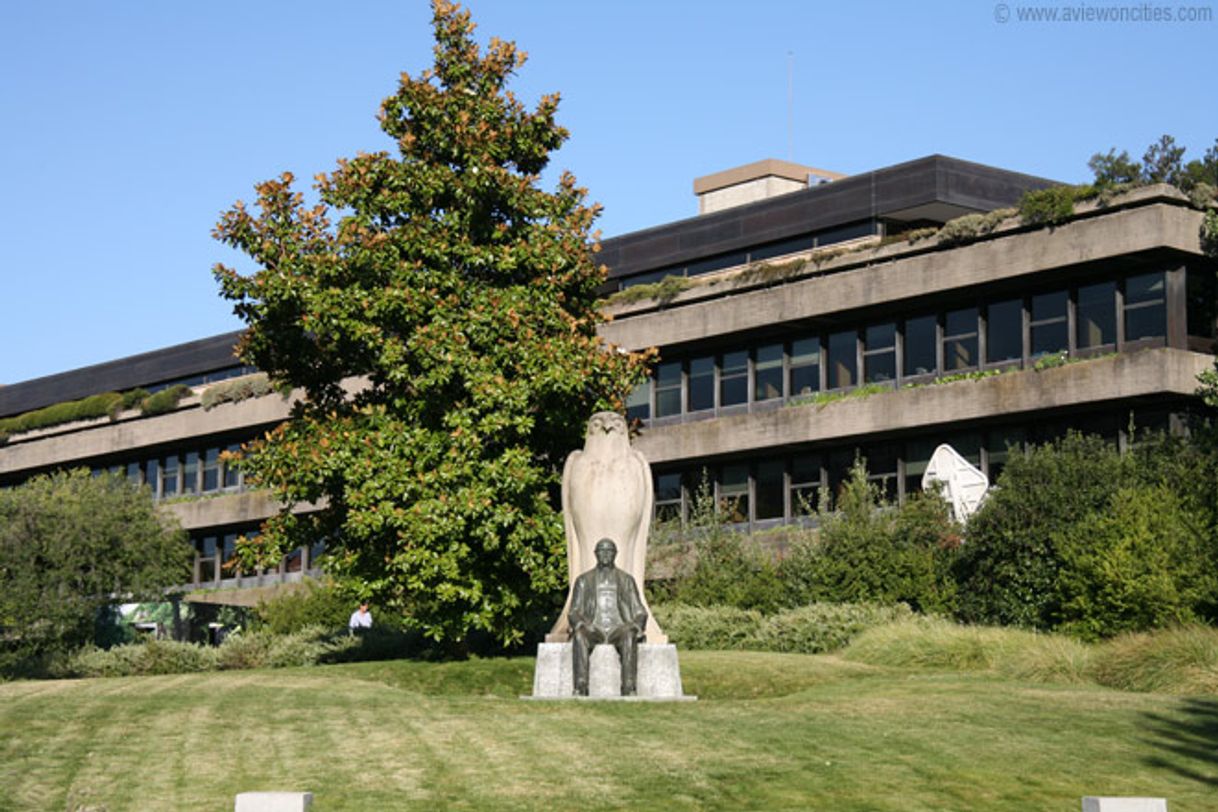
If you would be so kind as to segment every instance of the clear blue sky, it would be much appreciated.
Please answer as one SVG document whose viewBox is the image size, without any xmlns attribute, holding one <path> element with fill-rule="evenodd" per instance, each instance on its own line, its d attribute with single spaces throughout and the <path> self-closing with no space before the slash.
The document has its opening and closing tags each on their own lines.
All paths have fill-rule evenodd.
<svg viewBox="0 0 1218 812">
<path fill-rule="evenodd" d="M 815 2 L 811 0 L 619 0 L 596 3 L 553 0 L 470 0 L 479 36 L 513 39 L 531 56 L 513 88 L 526 99 L 561 91 L 560 119 L 573 135 L 551 166 L 570 169 L 606 209 L 599 225 L 608 237 L 694 215 L 693 177 L 767 157 L 779 157 L 852 174 L 937 152 L 1072 182 L 1087 179 L 1087 157 L 1114 145 L 1138 156 L 1160 133 L 1172 133 L 1197 158 L 1218 136 L 1213 64 L 1218 23 L 1020 22 L 1018 0 L 1009 0 L 1006 23 L 993 2 Z M 416 73 L 431 64 L 430 9 L 425 0 L 279 1 L 48 0 L 4 3 L 0 15 L 0 383 L 11 383 L 240 328 L 209 272 L 217 260 L 248 267 L 209 235 L 218 214 L 238 199 L 252 199 L 252 184 L 289 169 L 305 180 L 358 150 L 390 149 L 373 116 L 403 70 Z M 793 148 L 788 155 L 788 66 L 793 65 Z M 1218 17 L 1218 0 L 1197 2 Z M 1076 9 L 1082 4 L 1048 3 L 1049 8 Z"/>
</svg>

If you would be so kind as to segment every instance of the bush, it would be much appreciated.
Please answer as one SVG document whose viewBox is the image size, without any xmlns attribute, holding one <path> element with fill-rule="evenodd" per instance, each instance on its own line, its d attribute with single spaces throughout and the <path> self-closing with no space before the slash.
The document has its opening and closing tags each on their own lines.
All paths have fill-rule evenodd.
<svg viewBox="0 0 1218 812">
<path fill-rule="evenodd" d="M 916 616 L 907 620 L 876 627 L 863 632 L 847 648 L 844 656 L 848 659 L 875 665 L 904 668 L 932 668 L 965 671 L 990 670 L 1007 661 L 1038 638 L 1033 632 L 990 627 L 959 625 L 942 618 Z"/>
<path fill-rule="evenodd" d="M 728 606 L 693 606 L 681 604 L 652 606 L 657 621 L 673 643 L 687 649 L 720 650 L 733 650 L 749 648 L 748 642 L 752 640 L 762 620 L 761 612 Z"/>
<path fill-rule="evenodd" d="M 264 631 L 254 631 L 232 634 L 218 647 L 218 668 L 230 670 L 258 668 L 275 668 L 314 665 L 333 660 L 337 654 L 358 648 L 361 639 L 320 627 L 308 627 L 291 634 L 280 635 Z"/>
<path fill-rule="evenodd" d="M 1073 216 L 1075 202 L 1095 195 L 1097 191 L 1093 186 L 1057 186 L 1026 192 L 1021 199 L 1018 208 L 1022 222 L 1031 225 L 1054 225 L 1064 222 Z"/>
<path fill-rule="evenodd" d="M 968 524 L 965 541 L 953 563 L 958 588 L 957 615 L 968 622 L 1052 629 L 1061 615 L 1057 583 L 1062 564 L 1055 540 L 1076 521 L 1106 508 L 1123 477 L 1122 460 L 1117 450 L 1099 438 L 1071 433 L 1061 440 L 1023 452 L 1012 453 L 992 492 Z"/>
<path fill-rule="evenodd" d="M 940 245 L 951 246 L 962 244 L 993 232 L 1002 222 L 1016 213 L 1014 209 L 999 209 L 988 213 L 979 213 L 964 215 L 948 221 L 938 232 L 937 240 Z"/>
<path fill-rule="evenodd" d="M 1059 552 L 1062 567 L 1058 583 L 1062 629 L 1084 639 L 1095 640 L 1123 632 L 1142 631 L 1197 620 L 1204 606 L 1212 602 L 1215 594 L 1214 562 L 1203 537 L 1190 524 L 1176 493 L 1161 486 L 1124 487 L 1112 494 L 1106 510 L 1091 514 L 1057 533 L 1052 541 Z"/>
<path fill-rule="evenodd" d="M 156 675 L 197 672 L 215 670 L 218 663 L 218 649 L 189 643 L 150 640 L 145 642 L 118 646 L 107 650 L 88 648 L 70 657 L 64 669 L 64 676 L 104 677 Z"/>
<path fill-rule="evenodd" d="M 0 420 L 0 432 L 7 434 L 20 433 L 76 421 L 116 416 L 123 403 L 123 396 L 114 392 L 107 392 L 72 401 L 63 402 Z"/>
<path fill-rule="evenodd" d="M 217 383 L 210 386 L 203 392 L 201 401 L 204 410 L 209 410 L 223 403 L 233 403 L 270 394 L 274 389 L 268 376 L 263 373 L 256 373 Z"/>
<path fill-rule="evenodd" d="M 145 416 L 155 416 L 173 411 L 181 400 L 192 393 L 191 388 L 180 383 L 162 390 L 145 398 L 141 404 L 141 413 Z"/>
<path fill-rule="evenodd" d="M 760 550 L 747 535 L 719 527 L 710 529 L 698 534 L 692 544 L 694 561 L 692 570 L 676 581 L 671 590 L 672 599 L 676 602 L 699 606 L 725 606 L 763 611 L 773 611 L 781 605 L 783 592 L 773 557 L 766 551 Z"/>
<path fill-rule="evenodd" d="M 936 492 L 914 496 L 898 509 L 885 505 L 877 488 L 868 481 L 864 461 L 858 460 L 843 484 L 833 510 L 821 510 L 819 536 L 798 540 L 780 568 L 788 605 L 801 605 L 813 602 L 907 604 L 920 611 L 946 611 L 952 607 L 956 590 L 949 571 L 959 542 L 959 531 L 950 518 L 946 502 Z"/>
<path fill-rule="evenodd" d="M 1196 625 L 1189 625 L 1146 633 L 1127 634 L 1113 639 L 1097 647 L 1092 670 L 1093 679 L 1100 684 L 1120 690 L 1182 694 L 1218 693 L 1218 630 Z"/>
<path fill-rule="evenodd" d="M 912 612 L 907 605 L 847 604 L 819 603 L 788 610 L 763 618 L 745 648 L 767 651 L 812 654 L 835 651 L 844 647 L 860 634 L 871 628 L 912 617 Z"/>
<path fill-rule="evenodd" d="M 260 602 L 255 610 L 254 628 L 264 630 L 274 635 L 284 635 L 293 634 L 307 628 L 316 627 L 333 630 L 345 630 L 350 614 L 358 601 L 331 583 L 319 583 L 311 580 L 304 582 L 300 588 L 283 592 L 271 600 Z M 385 619 L 377 618 L 378 624 Z"/>
</svg>

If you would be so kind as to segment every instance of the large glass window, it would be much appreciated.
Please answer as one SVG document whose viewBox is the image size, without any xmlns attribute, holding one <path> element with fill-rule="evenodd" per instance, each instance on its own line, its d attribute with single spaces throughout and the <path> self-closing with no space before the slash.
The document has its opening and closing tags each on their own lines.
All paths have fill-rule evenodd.
<svg viewBox="0 0 1218 812">
<path fill-rule="evenodd" d="M 813 394 L 820 389 L 820 339 L 815 337 L 793 341 L 791 345 L 791 355 L 789 365 L 789 396 L 795 397 Z"/>
<path fill-rule="evenodd" d="M 224 463 L 224 467 L 223 480 L 225 488 L 238 488 L 241 484 L 241 472 L 237 465 L 232 459 Z M 241 446 L 238 444 L 232 444 L 227 447 L 226 451 L 233 456 L 240 454 Z"/>
<path fill-rule="evenodd" d="M 785 466 L 782 461 L 770 461 L 757 464 L 755 483 L 755 520 L 780 519 L 784 516 L 784 490 Z"/>
<path fill-rule="evenodd" d="M 182 469 L 183 473 L 182 482 L 182 492 L 185 494 L 193 494 L 198 492 L 200 461 L 200 457 L 199 453 L 194 451 L 185 453 Z"/>
<path fill-rule="evenodd" d="M 1022 302 L 1019 298 L 990 304 L 986 310 L 986 363 L 1022 360 Z"/>
<path fill-rule="evenodd" d="M 1142 339 L 1162 337 L 1166 336 L 1165 277 L 1163 271 L 1130 277 L 1126 280 L 1124 313 L 1125 341 L 1134 341 Z"/>
<path fill-rule="evenodd" d="M 857 382 L 857 333 L 853 331 L 848 331 L 831 334 L 828 340 L 828 389 L 837 389 L 855 386 Z"/>
<path fill-rule="evenodd" d="M 162 459 L 160 465 L 160 479 L 161 485 L 160 492 L 161 498 L 169 498 L 177 495 L 179 491 L 179 481 L 180 467 L 179 458 L 175 455 L 169 455 Z"/>
<path fill-rule="evenodd" d="M 1116 283 L 1111 281 L 1078 287 L 1078 293 L 1076 315 L 1077 320 L 1076 335 L 1076 346 L 1081 349 L 1115 345 L 1116 339 Z"/>
<path fill-rule="evenodd" d="M 934 314 L 905 320 L 904 330 L 903 375 L 910 376 L 932 374 L 936 371 L 937 365 L 936 360 L 937 320 Z"/>
<path fill-rule="evenodd" d="M 783 394 L 783 344 L 772 344 L 759 347 L 756 351 L 754 366 L 754 400 L 758 401 L 781 398 Z"/>
<path fill-rule="evenodd" d="M 822 460 L 819 454 L 799 454 L 792 460 L 790 491 L 791 512 L 793 516 L 810 515 L 817 511 L 823 487 L 822 472 Z"/>
<path fill-rule="evenodd" d="M 650 408 L 651 380 L 645 380 L 634 388 L 627 397 L 626 408 L 626 416 L 628 420 L 646 420 L 650 418 Z"/>
<path fill-rule="evenodd" d="M 741 523 L 749 521 L 749 476 L 748 465 L 726 465 L 721 472 L 719 487 L 719 504 L 720 516 L 730 523 Z"/>
<path fill-rule="evenodd" d="M 677 361 L 658 364 L 656 376 L 656 417 L 664 417 L 681 414 L 682 363 Z"/>
<path fill-rule="evenodd" d="M 978 312 L 976 307 L 946 312 L 944 323 L 944 372 L 968 369 L 977 366 L 978 356 Z"/>
<path fill-rule="evenodd" d="M 991 484 L 995 483 L 1009 459 L 1012 452 L 1017 452 L 1022 448 L 1025 437 L 1022 429 L 1004 429 L 989 431 L 986 438 L 987 474 Z"/>
<path fill-rule="evenodd" d="M 655 517 L 657 521 L 678 521 L 682 519 L 682 482 L 680 473 L 668 473 L 655 476 Z"/>
<path fill-rule="evenodd" d="M 1186 272 L 1187 318 L 1187 335 L 1205 338 L 1215 338 L 1218 300 L 1217 280 L 1213 270 L 1204 270 L 1199 267 L 1189 267 Z"/>
<path fill-rule="evenodd" d="M 905 448 L 904 467 L 904 491 L 907 496 L 922 491 L 922 480 L 931 457 L 938 444 L 937 440 L 915 440 L 907 443 Z"/>
<path fill-rule="evenodd" d="M 898 497 L 897 477 L 898 473 L 898 451 L 895 445 L 889 444 L 867 447 L 863 453 L 868 473 L 868 481 L 878 488 L 884 499 L 890 502 L 895 502 Z"/>
<path fill-rule="evenodd" d="M 720 357 L 720 406 L 724 407 L 747 403 L 748 375 L 748 351 L 738 351 L 724 354 Z"/>
<path fill-rule="evenodd" d="M 714 356 L 691 359 L 688 378 L 688 410 L 692 412 L 713 409 L 714 405 Z"/>
<path fill-rule="evenodd" d="M 1067 312 L 1068 304 L 1068 291 L 1059 291 L 1050 293 L 1031 296 L 1030 355 L 1035 358 L 1043 355 L 1065 351 L 1068 346 Z"/>
<path fill-rule="evenodd" d="M 202 465 L 202 490 L 206 492 L 217 491 L 220 487 L 220 448 L 207 448 L 203 454 Z"/>
<path fill-rule="evenodd" d="M 884 382 L 894 380 L 896 376 L 896 323 L 885 323 L 866 327 L 864 334 L 864 380 L 868 383 Z"/>
<path fill-rule="evenodd" d="M 209 536 L 196 540 L 196 578 L 198 583 L 205 583 L 214 582 L 217 578 L 218 571 L 217 550 L 217 537 Z"/>
</svg>

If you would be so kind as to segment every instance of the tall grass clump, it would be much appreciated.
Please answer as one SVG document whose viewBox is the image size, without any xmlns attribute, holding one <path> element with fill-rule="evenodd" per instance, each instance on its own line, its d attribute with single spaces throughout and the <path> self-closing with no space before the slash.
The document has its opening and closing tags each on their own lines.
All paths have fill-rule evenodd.
<svg viewBox="0 0 1218 812">
<path fill-rule="evenodd" d="M 1218 693 L 1218 629 L 1197 625 L 1187 625 L 1145 633 L 1135 633 L 1119 636 L 1096 647 L 1092 676 L 1097 683 L 1120 690 L 1180 694 Z"/>
<path fill-rule="evenodd" d="M 1037 637 L 1034 633 L 1020 630 L 960 625 L 939 617 L 916 616 L 906 620 L 881 626 L 865 631 L 847 647 L 844 653 L 847 659 L 874 665 L 904 668 L 926 668 L 965 671 L 983 671 L 996 669 L 1001 663 L 1009 661 Z"/>
</svg>

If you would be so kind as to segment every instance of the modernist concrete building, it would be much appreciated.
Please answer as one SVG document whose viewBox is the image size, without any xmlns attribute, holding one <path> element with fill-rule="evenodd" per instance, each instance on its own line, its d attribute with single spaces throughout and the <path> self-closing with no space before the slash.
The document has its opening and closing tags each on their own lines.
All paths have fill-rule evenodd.
<svg viewBox="0 0 1218 812">
<path fill-rule="evenodd" d="M 761 527 L 797 519 L 840 481 L 858 454 L 865 458 L 872 477 L 895 499 L 915 490 L 934 446 L 947 441 L 994 477 L 1012 446 L 1047 439 L 1075 426 L 1127 445 L 1132 427 L 1173 427 L 1193 402 L 1196 374 L 1210 365 L 1215 333 L 1215 262 L 1200 250 L 1201 215 L 1174 188 L 1145 187 L 1103 203 L 1083 203 L 1068 221 L 1048 228 L 1001 216 L 936 231 L 951 219 L 1013 206 L 1026 191 L 1048 185 L 1047 180 L 937 156 L 850 177 L 771 160 L 696 180 L 702 215 L 605 241 L 601 256 L 608 266 L 605 339 L 629 349 L 659 348 L 656 375 L 630 398 L 629 415 L 642 421 L 637 445 L 653 464 L 658 515 L 682 516 L 703 477 L 735 511 L 735 521 Z M 312 568 L 317 549 L 298 549 L 271 572 L 239 573 L 228 564 L 238 534 L 254 532 L 275 506 L 223 463 L 221 453 L 268 430 L 287 415 L 288 402 L 276 394 L 204 409 L 202 395 L 218 380 L 250 373 L 231 354 L 235 333 L 0 388 L 0 418 L 100 392 L 188 383 L 196 392 L 170 414 L 146 418 L 135 411 L 13 435 L 0 449 L 0 486 L 49 470 L 78 465 L 121 471 L 141 483 L 189 529 L 196 554 L 193 584 L 201 588 L 262 587 L 297 579 Z M 197 599 L 248 601 L 250 592 L 213 589 Z"/>
</svg>

